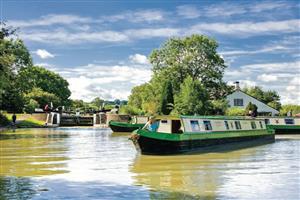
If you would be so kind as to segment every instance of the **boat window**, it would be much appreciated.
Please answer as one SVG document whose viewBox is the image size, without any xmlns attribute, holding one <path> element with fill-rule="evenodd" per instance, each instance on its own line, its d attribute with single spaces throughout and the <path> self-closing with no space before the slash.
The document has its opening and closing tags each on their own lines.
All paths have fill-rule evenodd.
<svg viewBox="0 0 300 200">
<path fill-rule="evenodd" d="M 205 126 L 205 130 L 212 130 L 212 127 L 210 121 L 203 121 L 203 122 Z"/>
<path fill-rule="evenodd" d="M 241 126 L 240 121 L 235 121 L 235 125 L 236 129 L 241 129 Z"/>
<path fill-rule="evenodd" d="M 265 123 L 266 124 L 270 124 L 270 120 L 268 119 L 264 119 Z"/>
<path fill-rule="evenodd" d="M 175 133 L 183 133 L 183 128 L 181 126 L 181 121 L 179 120 L 172 120 L 172 131 L 170 132 Z"/>
<path fill-rule="evenodd" d="M 165 124 L 169 122 L 166 120 L 161 120 L 161 123 L 165 123 Z"/>
<path fill-rule="evenodd" d="M 256 129 L 256 125 L 255 121 L 251 121 L 251 125 L 252 129 Z"/>
<path fill-rule="evenodd" d="M 259 123 L 262 130 L 263 128 L 263 126 L 262 121 L 259 121 Z"/>
<path fill-rule="evenodd" d="M 233 122 L 230 123 L 231 125 L 232 130 L 234 127 Z"/>
<path fill-rule="evenodd" d="M 224 121 L 226 129 L 229 130 L 229 126 L 228 121 Z"/>
<path fill-rule="evenodd" d="M 294 119 L 289 118 L 285 118 L 285 124 L 294 124 Z"/>
<path fill-rule="evenodd" d="M 200 131 L 199 123 L 198 120 L 192 120 L 190 121 L 191 127 L 191 128 L 193 132 Z"/>
</svg>

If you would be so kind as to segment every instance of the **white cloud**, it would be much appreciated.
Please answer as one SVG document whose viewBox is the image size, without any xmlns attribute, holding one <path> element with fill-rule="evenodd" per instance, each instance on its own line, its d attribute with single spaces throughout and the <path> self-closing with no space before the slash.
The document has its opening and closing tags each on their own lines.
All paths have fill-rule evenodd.
<svg viewBox="0 0 300 200">
<path fill-rule="evenodd" d="M 146 56 L 145 55 L 137 54 L 133 54 L 135 55 L 130 55 L 129 58 L 130 61 L 135 64 L 143 64 L 141 65 L 149 64 L 149 62 Z"/>
<path fill-rule="evenodd" d="M 232 24 L 226 23 L 200 23 L 193 26 L 186 32 L 191 33 L 209 33 L 213 32 L 215 33 L 236 36 L 244 36 L 265 35 L 269 35 L 281 33 L 286 33 L 299 32 L 300 26 L 300 20 L 296 19 L 291 19 L 293 20 L 275 21 L 253 22 L 248 22 L 230 23 Z"/>
<path fill-rule="evenodd" d="M 270 82 L 277 81 L 278 77 L 276 75 L 262 74 L 261 76 L 260 74 L 257 78 L 264 82 Z"/>
<path fill-rule="evenodd" d="M 300 61 L 293 61 L 295 62 L 273 63 L 267 63 L 247 65 L 242 66 L 238 68 L 234 68 L 229 67 L 225 72 L 224 79 L 230 83 L 239 80 L 242 87 L 247 86 L 255 86 L 255 85 L 263 87 L 263 89 L 268 90 L 274 90 L 278 92 L 281 97 L 281 102 L 284 104 L 292 103 L 293 104 L 299 104 L 300 100 Z"/>
<path fill-rule="evenodd" d="M 42 26 L 47 26 L 57 24 L 65 25 L 77 23 L 88 23 L 94 21 L 90 18 L 74 15 L 60 14 L 62 15 L 56 14 L 51 14 L 49 15 L 42 16 L 38 19 L 28 20 L 11 20 L 10 19 L 9 24 L 15 27 L 23 27 Z"/>
<path fill-rule="evenodd" d="M 177 7 L 177 13 L 178 15 L 188 19 L 199 18 L 197 17 L 201 16 L 200 11 L 193 5 L 182 5 Z"/>
<path fill-rule="evenodd" d="M 44 49 L 37 49 L 39 50 L 35 51 L 36 55 L 37 55 L 42 59 L 52 58 L 55 57 L 55 56 L 46 50 Z"/>
<path fill-rule="evenodd" d="M 94 98 L 98 96 L 102 98 L 111 100 L 116 99 L 127 99 L 131 92 L 132 87 L 139 85 L 150 80 L 152 74 L 151 70 L 142 66 L 138 67 L 127 65 L 117 65 L 111 66 L 88 64 L 88 65 L 69 68 L 55 68 L 51 67 L 51 69 L 57 72 L 69 82 L 69 88 L 72 92 L 71 99 L 82 99 L 86 101 L 90 101 Z"/>
</svg>

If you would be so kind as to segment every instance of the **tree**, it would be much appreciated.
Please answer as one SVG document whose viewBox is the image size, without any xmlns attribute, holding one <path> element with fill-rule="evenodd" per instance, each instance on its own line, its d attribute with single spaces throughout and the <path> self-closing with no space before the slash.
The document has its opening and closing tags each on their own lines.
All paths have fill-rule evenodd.
<svg viewBox="0 0 300 200">
<path fill-rule="evenodd" d="M 29 101 L 27 103 L 26 105 L 25 103 L 24 110 L 26 113 L 33 113 L 35 110 L 35 108 L 39 108 L 40 107 L 39 103 L 35 100 L 33 99 L 29 99 Z"/>
<path fill-rule="evenodd" d="M 45 106 L 46 105 L 51 103 L 52 102 L 54 106 L 55 107 L 59 106 L 60 100 L 56 95 L 42 90 L 41 88 L 33 88 L 29 93 L 25 94 L 25 98 L 27 103 L 26 104 L 28 105 L 31 99 L 35 100 L 40 106 L 40 108 L 44 108 Z"/>
<path fill-rule="evenodd" d="M 178 114 L 188 115 L 192 115 L 196 114 L 201 115 L 206 114 L 207 109 L 209 105 L 208 104 L 208 95 L 204 88 L 200 82 L 199 80 L 193 80 L 192 77 L 187 77 L 181 85 L 179 94 L 175 97 L 175 110 L 176 110 Z"/>
<path fill-rule="evenodd" d="M 211 105 L 210 113 L 208 114 L 215 115 L 224 115 L 229 106 L 229 104 L 227 100 L 225 99 L 221 99 L 219 100 L 214 100 L 210 101 L 210 107 Z"/>
<path fill-rule="evenodd" d="M 281 106 L 280 99 L 280 97 L 276 91 L 263 91 L 263 89 L 261 87 L 257 86 L 253 87 L 244 88 L 243 91 L 249 95 L 250 95 L 261 101 L 266 104 L 272 107 L 277 110 L 280 110 Z"/>
<path fill-rule="evenodd" d="M 104 102 L 104 100 L 103 100 L 98 97 L 97 97 L 93 99 L 91 103 L 93 105 L 99 110 L 100 110 Z"/>
<path fill-rule="evenodd" d="M 18 75 L 18 81 L 20 84 L 21 91 L 25 93 L 28 93 L 34 89 L 32 88 L 39 88 L 43 90 L 44 92 L 51 93 L 57 97 L 59 98 L 59 104 L 62 105 L 66 104 L 67 101 L 71 94 L 71 93 L 68 87 L 68 82 L 59 75 L 42 67 L 34 66 L 33 67 L 27 68 L 22 68 L 20 71 Z"/>
<path fill-rule="evenodd" d="M 288 105 L 284 105 L 281 107 L 280 114 L 282 116 L 287 116 L 287 113 L 290 111 L 292 111 L 292 115 L 299 114 L 300 112 L 300 105 L 286 104 Z"/>
<path fill-rule="evenodd" d="M 22 95 L 16 87 L 16 75 L 21 68 L 30 67 L 32 64 L 32 60 L 28 50 L 25 46 L 22 40 L 18 39 L 14 39 L 10 36 L 15 36 L 16 29 L 9 27 L 4 23 L 0 22 L 1 27 L 0 32 L 0 109 L 20 110 L 19 105 L 25 102 L 20 102 L 22 99 Z M 12 99 L 15 95 L 16 99 Z M 8 97 L 12 101 L 8 101 Z M 19 107 L 13 107 L 17 105 Z"/>
<path fill-rule="evenodd" d="M 160 104 L 161 102 L 160 109 L 160 113 L 165 115 L 169 115 L 172 110 L 174 106 L 174 102 L 173 93 L 172 85 L 170 81 L 167 81 L 164 86 L 163 89 L 161 96 L 161 99 Z"/>
<path fill-rule="evenodd" d="M 217 99 L 227 92 L 226 84 L 222 80 L 223 74 L 226 67 L 222 58 L 217 53 L 217 49 L 218 45 L 216 41 L 203 35 L 191 35 L 193 36 L 182 38 L 171 38 L 158 49 L 153 50 L 150 56 L 150 61 L 153 67 L 154 76 L 159 76 L 159 82 L 164 82 L 165 78 L 171 81 L 175 95 L 180 91 L 180 85 L 189 75 L 194 80 L 199 79 L 209 94 L 211 99 Z"/>
</svg>

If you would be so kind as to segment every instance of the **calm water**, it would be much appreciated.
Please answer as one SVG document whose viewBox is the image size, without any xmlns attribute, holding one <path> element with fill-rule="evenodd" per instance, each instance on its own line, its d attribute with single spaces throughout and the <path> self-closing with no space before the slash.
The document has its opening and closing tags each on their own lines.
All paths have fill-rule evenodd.
<svg viewBox="0 0 300 200">
<path fill-rule="evenodd" d="M 61 128 L 57 129 L 48 129 L 16 130 L 17 135 L 12 133 L 0 137 L 0 199 L 148 199 L 300 199 L 300 135 L 288 136 L 278 136 L 275 143 L 256 147 L 237 150 L 229 150 L 216 153 L 210 153 L 194 155 L 166 156 L 149 156 L 139 155 L 132 144 L 128 139 L 128 134 L 111 133 L 110 129 L 84 128 Z"/>
</svg>

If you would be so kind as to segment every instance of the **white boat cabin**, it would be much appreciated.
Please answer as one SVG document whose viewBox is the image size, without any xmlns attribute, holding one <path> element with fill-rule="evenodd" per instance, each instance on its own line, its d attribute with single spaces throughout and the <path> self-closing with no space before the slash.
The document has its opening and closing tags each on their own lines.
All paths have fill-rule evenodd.
<svg viewBox="0 0 300 200">
<path fill-rule="evenodd" d="M 266 129 L 266 125 L 264 119 L 239 118 L 233 119 L 235 118 L 228 118 L 222 117 L 218 118 L 214 117 L 200 117 L 195 116 L 195 117 L 190 116 L 186 117 L 182 117 L 177 119 L 175 118 L 163 118 L 163 117 L 159 119 L 159 126 L 156 132 L 171 133 L 196 133 L 215 132 L 228 131 L 251 130 L 262 130 Z"/>
<path fill-rule="evenodd" d="M 287 125 L 291 126 L 296 125 L 300 125 L 300 118 L 286 117 L 275 117 L 273 118 L 266 118 L 264 119 L 266 124 L 275 125 Z"/>
</svg>

